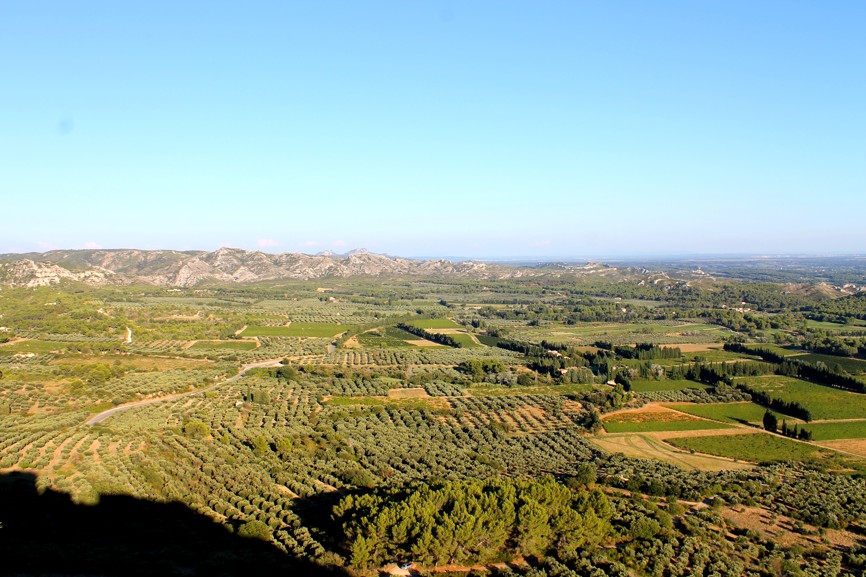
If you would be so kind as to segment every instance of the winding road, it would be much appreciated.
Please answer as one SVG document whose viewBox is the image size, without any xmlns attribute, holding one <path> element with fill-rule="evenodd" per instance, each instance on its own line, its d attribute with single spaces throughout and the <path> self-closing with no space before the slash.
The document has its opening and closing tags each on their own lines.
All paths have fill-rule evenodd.
<svg viewBox="0 0 866 577">
<path fill-rule="evenodd" d="M 86 421 L 87 425 L 93 426 L 118 413 L 132 408 L 180 399 L 205 392 L 216 388 L 222 385 L 236 381 L 242 377 L 251 369 L 282 366 L 280 360 L 268 360 L 244 365 L 237 374 L 223 381 L 218 382 L 210 386 L 185 393 L 137 401 L 117 406 L 99 413 L 95 415 Z"/>
</svg>

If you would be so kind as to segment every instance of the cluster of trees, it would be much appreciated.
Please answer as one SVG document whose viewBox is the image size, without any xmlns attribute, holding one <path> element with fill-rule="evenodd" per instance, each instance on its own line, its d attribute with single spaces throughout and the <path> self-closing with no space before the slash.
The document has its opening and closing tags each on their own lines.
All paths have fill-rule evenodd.
<svg viewBox="0 0 866 577">
<path fill-rule="evenodd" d="M 788 426 L 787 422 L 783 419 L 779 432 L 783 435 L 792 438 L 807 441 L 811 441 L 813 437 L 812 432 L 804 428 L 800 428 L 798 424 L 796 424 L 792 427 Z"/>
<path fill-rule="evenodd" d="M 271 403 L 271 396 L 269 391 L 263 388 L 253 389 L 247 386 L 247 390 L 243 393 L 243 398 L 245 402 L 261 404 L 267 404 Z"/>
<path fill-rule="evenodd" d="M 625 359 L 651 360 L 654 359 L 677 359 L 682 357 L 682 351 L 677 347 L 661 347 L 657 345 L 648 343 L 638 343 L 635 347 L 627 346 L 616 346 L 611 343 L 602 341 L 595 341 L 594 346 L 603 350 L 612 351 L 618 356 Z"/>
<path fill-rule="evenodd" d="M 114 378 L 122 377 L 127 371 L 125 367 L 119 363 L 85 363 L 77 364 L 67 363 L 60 366 L 58 370 L 58 375 L 74 379 L 78 379 L 85 384 L 90 385 L 101 385 Z"/>
<path fill-rule="evenodd" d="M 814 335 L 802 341 L 802 346 L 806 349 L 816 353 L 838 356 L 866 358 L 866 339 L 861 337 L 818 335 Z"/>
<path fill-rule="evenodd" d="M 776 372 L 777 367 L 769 363 L 747 362 L 719 363 L 695 363 L 684 365 L 676 365 L 668 368 L 666 373 L 669 378 L 678 380 L 685 379 L 715 385 L 721 382 L 731 386 L 735 377 L 768 375 Z"/>
<path fill-rule="evenodd" d="M 866 393 L 866 382 L 850 376 L 839 373 L 830 368 L 810 364 L 802 361 L 794 360 L 790 360 L 780 365 L 780 374 L 795 376 L 823 385 L 859 393 Z"/>
<path fill-rule="evenodd" d="M 345 546 L 352 564 L 358 567 L 379 566 L 394 559 L 412 560 L 426 564 L 481 563 L 503 561 L 519 556 L 541 557 L 550 552 L 565 553 L 596 544 L 610 532 L 611 507 L 607 497 L 598 489 L 573 490 L 549 478 L 537 480 L 516 480 L 458 481 L 435 485 L 423 484 L 406 488 L 394 488 L 344 497 L 333 511 L 333 516 L 343 529 Z"/>
<path fill-rule="evenodd" d="M 749 394 L 754 402 L 777 411 L 778 412 L 801 419 L 807 422 L 812 420 L 811 412 L 804 406 L 794 401 L 788 401 L 770 396 L 766 392 L 757 390 L 745 384 L 740 383 L 735 386 L 740 390 Z M 765 429 L 766 427 L 766 417 L 765 415 Z M 773 432 L 776 427 L 774 423 Z"/>
<path fill-rule="evenodd" d="M 767 329 L 789 328 L 796 323 L 794 318 L 781 315 L 771 316 L 760 316 L 729 309 L 705 309 L 703 310 L 686 311 L 686 315 L 690 317 L 699 318 L 711 323 L 723 326 L 737 332 L 750 333 Z"/>
<path fill-rule="evenodd" d="M 804 304 L 800 309 L 810 318 L 814 318 L 816 320 L 845 323 L 850 319 L 857 319 L 866 320 L 866 293 L 860 293 L 850 296 L 813 303 Z"/>
<path fill-rule="evenodd" d="M 593 413 L 594 410 L 605 412 L 623 407 L 634 400 L 634 394 L 626 390 L 620 383 L 612 387 L 597 388 L 587 391 L 583 391 L 566 395 L 567 398 L 581 403 L 587 405 L 591 405 L 589 413 Z M 589 429 L 594 429 L 596 424 L 601 424 L 590 420 L 590 425 L 584 424 L 582 425 Z"/>
<path fill-rule="evenodd" d="M 501 373 L 505 371 L 505 365 L 500 359 L 469 359 L 458 364 L 456 370 L 465 375 L 473 382 L 481 382 L 488 375 Z"/>
<path fill-rule="evenodd" d="M 778 364 L 776 373 L 780 375 L 797 377 L 827 386 L 860 393 L 866 393 L 866 382 L 843 373 L 841 368 L 831 368 L 814 364 L 794 358 L 782 356 L 770 350 L 750 347 L 737 343 L 728 343 L 724 345 L 725 350 L 758 355 L 763 359 Z"/>
</svg>

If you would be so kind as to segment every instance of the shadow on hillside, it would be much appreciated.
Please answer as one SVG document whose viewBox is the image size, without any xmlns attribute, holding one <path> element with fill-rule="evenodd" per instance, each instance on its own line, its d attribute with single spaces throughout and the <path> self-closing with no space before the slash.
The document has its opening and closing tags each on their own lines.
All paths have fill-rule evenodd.
<svg viewBox="0 0 866 577">
<path fill-rule="evenodd" d="M 37 491 L 34 474 L 16 472 L 0 475 L 0 573 L 5 575 L 122 576 L 158 575 L 163 576 L 320 575 L 347 576 L 340 570 L 330 571 L 310 562 L 288 556 L 269 544 L 258 540 L 242 538 L 228 532 L 224 527 L 178 503 L 158 503 L 125 496 L 103 496 L 97 506 L 80 505 L 72 502 L 67 494 L 48 490 L 41 494 Z"/>
</svg>

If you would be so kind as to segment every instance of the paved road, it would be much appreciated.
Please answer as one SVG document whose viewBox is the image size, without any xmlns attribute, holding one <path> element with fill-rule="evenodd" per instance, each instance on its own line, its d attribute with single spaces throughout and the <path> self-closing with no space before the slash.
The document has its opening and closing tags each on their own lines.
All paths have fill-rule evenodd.
<svg viewBox="0 0 866 577">
<path fill-rule="evenodd" d="M 270 360 L 261 362 L 244 365 L 238 374 L 223 381 L 221 381 L 205 388 L 185 393 L 139 401 L 117 406 L 97 414 L 86 421 L 87 425 L 93 426 L 118 413 L 133 408 L 168 401 L 175 400 L 202 393 L 222 385 L 236 381 L 245 375 L 247 371 L 255 368 L 274 367 L 281 366 L 280 360 Z"/>
</svg>

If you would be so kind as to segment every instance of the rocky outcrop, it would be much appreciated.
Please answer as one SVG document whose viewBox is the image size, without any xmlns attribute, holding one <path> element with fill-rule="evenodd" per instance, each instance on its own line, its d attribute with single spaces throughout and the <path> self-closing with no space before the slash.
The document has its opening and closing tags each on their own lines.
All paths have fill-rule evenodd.
<svg viewBox="0 0 866 577">
<path fill-rule="evenodd" d="M 49 262 L 38 262 L 28 259 L 21 260 L 5 263 L 0 263 L 0 283 L 12 286 L 31 288 L 58 284 L 64 280 L 79 281 L 93 285 L 122 284 L 123 279 L 114 272 L 97 267 L 91 267 L 81 271 L 73 271 Z"/>
</svg>

